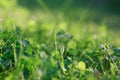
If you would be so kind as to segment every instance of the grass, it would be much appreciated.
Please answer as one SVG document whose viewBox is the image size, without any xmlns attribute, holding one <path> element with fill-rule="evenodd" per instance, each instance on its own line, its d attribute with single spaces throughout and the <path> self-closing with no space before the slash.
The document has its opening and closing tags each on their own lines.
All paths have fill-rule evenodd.
<svg viewBox="0 0 120 80">
<path fill-rule="evenodd" d="M 47 80 L 51 79 L 60 80 L 64 79 L 66 80 L 70 79 L 71 80 L 78 79 L 85 80 L 90 78 L 90 80 L 109 80 L 107 79 L 118 80 L 119 78 L 119 67 L 120 63 L 119 54 L 120 50 L 114 45 L 107 41 L 108 36 L 102 36 L 101 34 L 98 36 L 91 36 L 90 32 L 88 37 L 86 36 L 79 40 L 77 40 L 70 34 L 69 34 L 62 30 L 58 31 L 56 31 L 51 35 L 55 35 L 51 37 L 47 36 L 45 42 L 41 44 L 38 43 L 33 41 L 35 39 L 29 38 L 24 38 L 23 35 L 20 30 L 16 28 L 16 29 L 11 31 L 3 30 L 1 31 L 0 36 L 1 47 L 0 51 L 1 53 L 1 63 L 0 67 L 1 73 L 1 79 L 11 80 L 14 79 L 31 79 L 29 80 L 34 79 L 34 80 L 38 79 Z"/>
<path fill-rule="evenodd" d="M 98 13 L 90 8 L 86 8 L 74 9 L 70 8 L 71 3 L 72 5 L 72 0 L 70 4 L 65 5 L 68 1 L 65 2 L 60 10 L 52 10 L 47 7 L 42 0 L 38 0 L 38 4 L 42 7 L 36 9 L 32 8 L 33 11 L 27 9 L 17 5 L 17 0 L 9 1 L 11 4 L 8 3 L 8 0 L 3 0 L 0 4 L 1 9 L 0 10 L 5 12 L 0 13 L 1 18 L 0 25 L 0 79 L 3 80 L 120 80 L 120 52 L 119 31 L 117 34 L 112 30 L 109 29 L 108 18 L 109 17 L 113 23 L 112 19 L 119 19 L 114 15 L 110 17 L 111 14 L 102 16 L 102 13 Z M 97 18 L 92 17 L 95 15 Z M 101 14 L 98 16 L 96 15 Z"/>
</svg>

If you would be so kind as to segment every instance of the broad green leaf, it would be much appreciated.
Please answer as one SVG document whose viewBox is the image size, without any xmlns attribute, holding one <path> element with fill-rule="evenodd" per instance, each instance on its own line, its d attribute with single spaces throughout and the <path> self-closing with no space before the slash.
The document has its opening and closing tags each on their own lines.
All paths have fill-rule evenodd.
<svg viewBox="0 0 120 80">
<path fill-rule="evenodd" d="M 69 41 L 67 46 L 69 50 L 71 48 L 75 49 L 77 45 L 75 41 L 71 40 L 73 41 Z"/>
<path fill-rule="evenodd" d="M 81 71 L 86 69 L 86 64 L 82 61 L 80 61 L 77 66 L 78 69 L 81 70 Z"/>
</svg>

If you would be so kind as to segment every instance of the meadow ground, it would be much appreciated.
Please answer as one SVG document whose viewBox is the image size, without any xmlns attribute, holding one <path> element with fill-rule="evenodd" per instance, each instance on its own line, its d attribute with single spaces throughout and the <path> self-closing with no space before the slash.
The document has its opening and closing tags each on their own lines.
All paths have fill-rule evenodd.
<svg viewBox="0 0 120 80">
<path fill-rule="evenodd" d="M 0 79 L 5 80 L 120 80 L 120 31 L 119 33 L 120 25 L 120 17 L 118 9 L 120 7 L 117 5 L 111 5 L 112 2 L 106 0 L 106 2 L 98 0 L 99 2 L 94 1 L 72 0 L 53 0 L 49 1 L 45 0 L 35 0 L 37 1 L 29 0 L 4 0 L 0 2 Z M 111 2 L 108 4 L 106 3 Z"/>
</svg>

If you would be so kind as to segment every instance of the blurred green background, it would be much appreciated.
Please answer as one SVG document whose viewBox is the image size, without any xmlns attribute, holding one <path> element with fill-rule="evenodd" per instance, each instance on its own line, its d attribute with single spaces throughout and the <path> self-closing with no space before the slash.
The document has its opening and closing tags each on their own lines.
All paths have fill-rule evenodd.
<svg viewBox="0 0 120 80">
<path fill-rule="evenodd" d="M 114 0 L 4 0 L 0 1 L 0 14 L 1 24 L 5 24 L 7 27 L 11 22 L 11 25 L 19 26 L 21 29 L 26 30 L 27 28 L 27 32 L 32 33 L 30 34 L 36 33 L 33 35 L 36 36 L 35 34 L 40 34 L 44 36 L 45 36 L 45 33 L 42 32 L 46 32 L 47 35 L 54 30 L 64 29 L 65 30 L 71 33 L 79 39 L 81 33 L 79 35 L 79 31 L 80 32 L 84 33 L 85 31 L 89 31 L 95 33 L 97 33 L 99 29 L 99 28 L 103 27 L 107 30 L 109 35 L 116 39 L 117 43 L 120 43 L 118 40 L 120 35 L 119 31 L 120 27 L 120 22 L 119 24 L 120 18 L 120 1 L 116 0 L 112 1 Z"/>
</svg>

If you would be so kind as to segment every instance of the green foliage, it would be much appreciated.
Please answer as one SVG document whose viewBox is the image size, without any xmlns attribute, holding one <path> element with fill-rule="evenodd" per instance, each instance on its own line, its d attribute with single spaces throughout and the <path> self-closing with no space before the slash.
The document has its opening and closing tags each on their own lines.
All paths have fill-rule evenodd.
<svg viewBox="0 0 120 80">
<path fill-rule="evenodd" d="M 111 44 L 102 44 L 97 46 L 97 45 L 93 47 L 90 46 L 93 42 L 94 41 L 94 45 L 100 42 L 98 40 L 97 43 L 93 40 L 86 44 L 86 42 L 90 39 L 86 37 L 86 41 L 83 41 L 82 40 L 82 45 L 81 42 L 80 41 L 74 40 L 73 36 L 69 34 L 62 30 L 56 33 L 55 42 L 50 43 L 38 44 L 34 43 L 31 39 L 27 39 L 23 37 L 22 38 L 21 30 L 16 29 L 16 30 L 9 31 L 5 30 L 0 32 L 0 73 L 1 79 L 11 80 L 15 79 L 20 80 L 22 79 L 29 80 L 35 79 L 34 80 L 38 79 L 49 80 L 49 79 L 56 80 L 60 80 L 64 79 L 66 80 L 71 79 L 69 80 L 78 79 L 84 80 L 90 78 L 90 80 L 105 79 L 105 80 L 110 79 L 119 79 L 119 56 L 118 58 L 119 49 L 115 49 L 111 47 Z M 53 40 L 54 37 L 51 37 L 51 40 Z M 85 46 L 79 46 L 83 45 Z"/>
<path fill-rule="evenodd" d="M 110 32 L 108 31 L 106 19 L 110 17 L 106 15 L 105 20 L 101 18 L 105 17 L 103 15 L 98 17 L 98 13 L 96 11 L 91 13 L 92 9 L 80 9 L 75 9 L 83 6 L 86 2 L 82 1 L 66 0 L 55 0 L 50 1 L 44 0 L 4 0 L 0 2 L 0 80 L 120 80 L 120 61 L 119 36 L 115 37 L 109 34 Z M 51 11 L 52 8 L 57 10 L 55 11 Z M 90 19 L 94 16 L 98 18 Z M 20 27 L 16 27 L 17 24 Z M 92 1 L 87 1 L 90 2 Z"/>
</svg>

